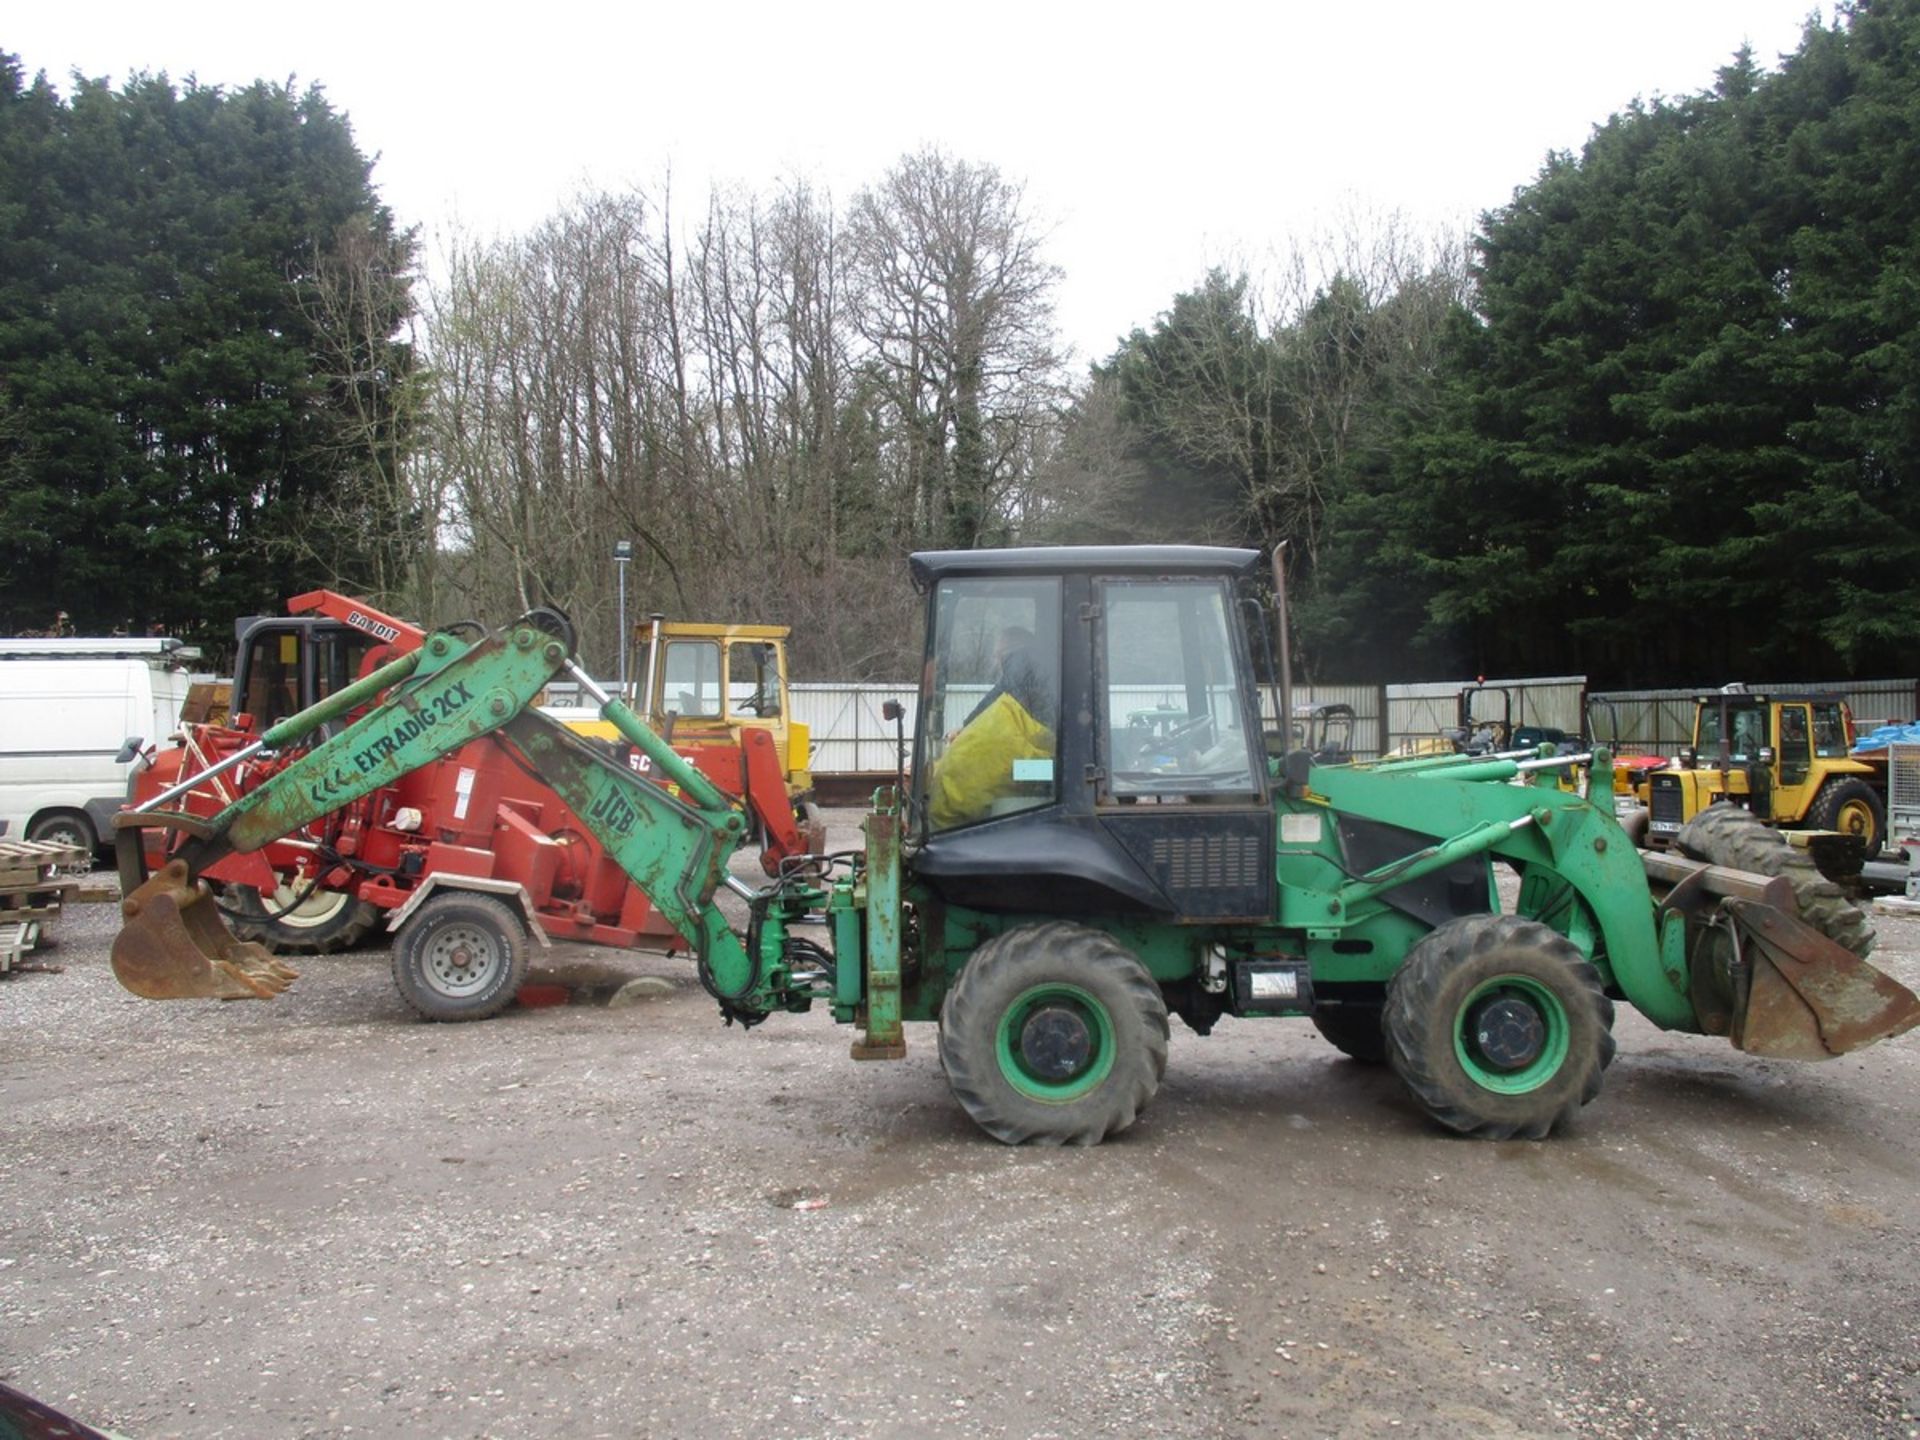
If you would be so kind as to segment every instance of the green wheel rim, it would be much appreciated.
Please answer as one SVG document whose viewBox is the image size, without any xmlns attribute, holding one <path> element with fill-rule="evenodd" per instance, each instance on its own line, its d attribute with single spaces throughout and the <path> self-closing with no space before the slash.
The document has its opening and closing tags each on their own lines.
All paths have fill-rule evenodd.
<svg viewBox="0 0 1920 1440">
<path fill-rule="evenodd" d="M 1526 1094 L 1548 1083 L 1565 1063 L 1570 1047 L 1570 1019 L 1564 1006 L 1555 992 L 1528 976 L 1510 975 L 1491 979 L 1475 989 L 1455 1013 L 1454 1044 L 1456 1058 L 1469 1078 L 1479 1087 L 1501 1094 Z M 1532 1011 L 1544 1031 L 1537 1055 L 1517 1067 L 1502 1065 L 1485 1053 L 1476 1032 L 1476 1018 L 1488 1005 L 1514 1001 Z"/>
<path fill-rule="evenodd" d="M 1066 1104 L 1097 1089 L 1114 1068 L 1115 1040 L 1112 1020 L 1105 1006 L 1091 993 L 1079 987 L 1065 984 L 1042 984 L 1023 991 L 1003 1013 L 996 1031 L 996 1055 L 1001 1074 L 1019 1093 L 1042 1102 Z M 1062 1016 L 1084 1028 L 1088 1054 L 1063 1077 L 1041 1072 L 1031 1063 L 1022 1042 L 1030 1022 Z"/>
</svg>

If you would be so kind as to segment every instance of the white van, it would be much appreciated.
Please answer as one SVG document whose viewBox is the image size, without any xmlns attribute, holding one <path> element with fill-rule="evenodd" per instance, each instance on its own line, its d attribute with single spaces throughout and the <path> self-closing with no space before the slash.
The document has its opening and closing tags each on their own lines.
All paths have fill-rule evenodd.
<svg viewBox="0 0 1920 1440">
<path fill-rule="evenodd" d="M 130 762 L 120 758 L 129 738 L 154 745 L 175 732 L 191 678 L 187 663 L 201 652 L 174 639 L 79 638 L 0 639 L 0 835 L 10 839 L 59 840 L 94 848 L 111 839 L 111 816 L 125 803 Z"/>
</svg>

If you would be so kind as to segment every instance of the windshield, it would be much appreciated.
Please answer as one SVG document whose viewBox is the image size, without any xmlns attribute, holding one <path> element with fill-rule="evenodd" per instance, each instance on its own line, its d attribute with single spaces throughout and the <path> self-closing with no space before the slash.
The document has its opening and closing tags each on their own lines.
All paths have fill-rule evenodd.
<svg viewBox="0 0 1920 1440">
<path fill-rule="evenodd" d="M 1730 759 L 1737 762 L 1749 762 L 1757 759 L 1759 750 L 1768 745 L 1768 712 L 1763 706 L 1748 705 L 1726 707 L 1724 713 L 1729 717 L 1727 731 L 1731 738 Z M 1716 703 L 1701 707 L 1697 748 L 1703 763 L 1719 758 L 1722 742 L 1722 708 Z"/>
<path fill-rule="evenodd" d="M 721 714 L 720 691 L 720 652 L 717 643 L 707 640 L 673 640 L 664 647 L 662 692 L 661 699 L 664 710 L 686 718 L 718 718 Z"/>
<path fill-rule="evenodd" d="M 1061 587 L 1057 577 L 947 579 L 934 592 L 933 646 L 922 682 L 915 793 L 926 809 L 930 830 L 938 832 L 1050 804 L 1056 799 Z"/>
<path fill-rule="evenodd" d="M 1103 586 L 1102 690 L 1109 794 L 1119 799 L 1184 797 L 1200 793 L 1257 792 L 1254 757 L 1246 722 L 1245 688 L 1235 662 L 1228 595 L 1224 582 L 1114 582 Z"/>
</svg>

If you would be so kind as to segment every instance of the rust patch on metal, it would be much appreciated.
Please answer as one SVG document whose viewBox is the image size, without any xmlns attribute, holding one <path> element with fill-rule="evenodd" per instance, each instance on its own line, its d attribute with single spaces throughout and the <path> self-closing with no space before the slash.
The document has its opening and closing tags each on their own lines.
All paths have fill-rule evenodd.
<svg viewBox="0 0 1920 1440">
<path fill-rule="evenodd" d="M 147 880 L 122 902 L 125 924 L 112 945 L 111 960 L 114 973 L 124 988 L 144 998 L 161 1000 L 190 998 L 271 999 L 286 989 L 299 974 L 257 943 L 241 941 L 224 925 L 205 883 L 190 879 L 187 862 L 177 859 Z"/>
<path fill-rule="evenodd" d="M 1806 1060 L 1829 1059 L 1920 1026 L 1920 997 L 1797 917 L 1759 902 L 1732 898 L 1723 903 L 1735 922 L 1744 969 L 1731 1037 L 1737 1048 L 1767 1057 Z"/>
</svg>

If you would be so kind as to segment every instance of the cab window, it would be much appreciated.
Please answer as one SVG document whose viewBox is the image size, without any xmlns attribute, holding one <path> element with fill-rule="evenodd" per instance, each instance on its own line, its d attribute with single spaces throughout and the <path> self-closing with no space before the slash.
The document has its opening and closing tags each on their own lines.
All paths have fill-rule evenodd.
<svg viewBox="0 0 1920 1440">
<path fill-rule="evenodd" d="M 1811 768 L 1812 748 L 1809 707 L 1805 705 L 1782 705 L 1779 710 L 1777 755 L 1782 784 L 1798 784 L 1804 781 Z"/>
<path fill-rule="evenodd" d="M 942 581 L 934 595 L 934 645 L 922 682 L 914 790 L 932 831 L 939 832 L 1051 804 L 1057 796 L 1057 738 L 1059 691 L 1061 582 L 1056 578 L 983 577 Z"/>
<path fill-rule="evenodd" d="M 688 718 L 718 718 L 721 714 L 721 658 L 719 645 L 713 641 L 673 640 L 665 644 L 662 662 L 662 705 L 664 710 Z"/>
<path fill-rule="evenodd" d="M 301 709 L 299 689 L 301 637 L 297 631 L 279 631 L 258 635 L 248 643 L 247 680 L 242 704 L 237 706 L 252 717 L 255 734 L 261 733 Z"/>
<path fill-rule="evenodd" d="M 1812 707 L 1813 739 L 1815 754 L 1820 758 L 1846 758 L 1849 752 L 1841 703 L 1835 701 L 1815 703 Z"/>
<path fill-rule="evenodd" d="M 728 710 L 731 715 L 752 718 L 777 718 L 781 712 L 781 695 L 778 646 L 766 641 L 737 641 L 728 646 Z"/>
<path fill-rule="evenodd" d="M 382 643 L 356 629 L 332 633 L 319 632 L 312 636 L 315 658 L 315 701 L 326 698 L 360 679 L 368 654 Z"/>
<path fill-rule="evenodd" d="M 1759 750 L 1769 744 L 1767 711 L 1759 706 L 1749 705 L 1729 710 L 1731 744 L 1730 757 L 1733 761 L 1748 762 L 1757 760 Z M 1717 706 L 1703 707 L 1700 715 L 1698 748 L 1703 762 L 1718 757 L 1722 741 L 1721 712 Z"/>
<path fill-rule="evenodd" d="M 1244 694 L 1233 645 L 1228 591 L 1221 581 L 1109 583 L 1103 587 L 1100 612 L 1103 629 L 1101 696 L 1105 709 L 1103 733 L 1109 792 L 1117 799 L 1176 799 L 1200 795 L 1259 793 Z"/>
</svg>

